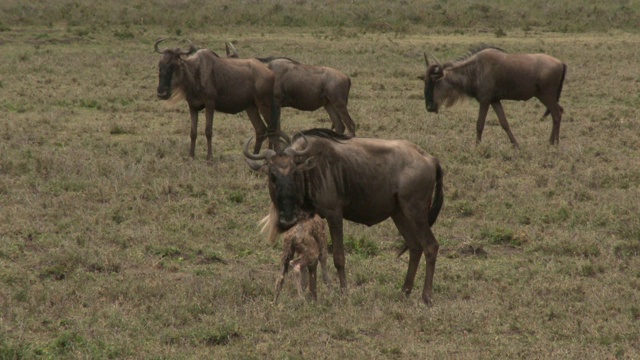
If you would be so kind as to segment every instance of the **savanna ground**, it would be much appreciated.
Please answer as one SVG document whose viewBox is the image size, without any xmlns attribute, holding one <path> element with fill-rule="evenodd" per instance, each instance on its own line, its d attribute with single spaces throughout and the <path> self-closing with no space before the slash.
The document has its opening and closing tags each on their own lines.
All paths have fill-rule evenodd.
<svg viewBox="0 0 640 360">
<path fill-rule="evenodd" d="M 526 358 L 640 358 L 640 109 L 640 4 L 631 1 L 591 2 L 460 1 L 396 2 L 241 1 L 237 2 L 131 1 L 101 2 L 55 0 L 34 2 L 3 1 L 0 10 L 0 358 L 170 359 L 179 358 Z M 445 206 L 433 230 L 442 245 L 435 276 L 434 306 L 428 309 L 419 302 L 424 266 L 422 262 L 414 292 L 407 300 L 400 292 L 408 257 L 394 257 L 401 239 L 390 220 L 372 228 L 346 223 L 348 294 L 340 296 L 332 266 L 333 290 L 320 283 L 317 303 L 300 301 L 289 278 L 278 304 L 271 303 L 280 249 L 265 244 L 255 223 L 268 212 L 266 180 L 246 167 L 240 148 L 253 131 L 246 115 L 216 114 L 214 122 L 214 160 L 207 164 L 202 120 L 195 161 L 188 158 L 189 118 L 186 103 L 169 109 L 155 97 L 158 56 L 152 46 L 159 37 L 174 37 L 178 47 L 187 39 L 223 54 L 225 40 L 234 41 L 242 57 L 281 55 L 342 70 L 353 78 L 349 109 L 361 136 L 408 139 L 440 158 L 445 170 Z M 474 146 L 477 104 L 472 100 L 434 115 L 426 113 L 419 76 L 424 70 L 423 50 L 432 51 L 441 61 L 457 57 L 478 42 L 494 44 L 512 52 L 547 52 L 569 65 L 561 102 L 565 110 L 558 147 L 548 146 L 552 120 L 539 120 L 545 109 L 536 101 L 503 103 L 521 150 L 516 154 L 491 111 L 481 146 Z M 310 127 L 330 127 L 325 111 L 307 113 L 284 108 L 281 123 L 288 134 Z"/>
</svg>

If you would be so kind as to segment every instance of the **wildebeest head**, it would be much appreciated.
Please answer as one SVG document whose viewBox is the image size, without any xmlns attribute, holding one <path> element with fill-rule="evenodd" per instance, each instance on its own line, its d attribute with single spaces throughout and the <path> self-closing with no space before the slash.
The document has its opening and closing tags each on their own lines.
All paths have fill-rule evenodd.
<svg viewBox="0 0 640 360">
<path fill-rule="evenodd" d="M 286 231 L 297 223 L 304 210 L 302 208 L 304 200 L 304 180 L 301 173 L 316 166 L 316 157 L 310 155 L 310 146 L 302 150 L 297 150 L 290 146 L 280 152 L 268 149 L 258 154 L 253 154 L 249 151 L 250 137 L 245 144 L 243 152 L 251 169 L 268 173 L 268 186 L 271 199 L 277 210 L 278 218 L 277 225 L 280 231 Z"/>
<path fill-rule="evenodd" d="M 197 51 L 197 48 L 189 41 L 190 46 L 189 49 L 185 50 L 179 48 L 159 50 L 158 45 L 166 39 L 160 39 L 153 45 L 156 52 L 163 54 L 163 58 L 159 61 L 159 82 L 157 90 L 157 95 L 159 99 L 166 100 L 172 96 L 172 84 L 181 81 L 179 69 L 183 56 L 191 55 Z"/>
<path fill-rule="evenodd" d="M 449 94 L 453 89 L 448 85 L 446 81 L 442 81 L 445 75 L 445 68 L 434 56 L 435 64 L 430 65 L 428 58 L 427 53 L 424 53 L 424 57 L 426 65 L 426 75 L 418 77 L 424 81 L 424 92 L 426 108 L 428 112 L 433 112 L 437 113 L 440 105 L 448 98 Z"/>
</svg>

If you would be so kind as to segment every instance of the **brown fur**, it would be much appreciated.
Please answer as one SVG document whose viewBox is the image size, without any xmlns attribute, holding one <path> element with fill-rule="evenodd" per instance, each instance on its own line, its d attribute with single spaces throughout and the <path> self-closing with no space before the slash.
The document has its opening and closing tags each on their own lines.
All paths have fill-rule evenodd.
<svg viewBox="0 0 640 360">
<path fill-rule="evenodd" d="M 191 142 L 189 156 L 194 158 L 197 133 L 198 113 L 205 108 L 206 123 L 205 134 L 207 141 L 207 160 L 212 160 L 212 149 L 213 119 L 215 111 L 234 114 L 245 110 L 253 125 L 257 140 L 254 150 L 256 154 L 267 136 L 271 136 L 270 141 L 272 147 L 277 143 L 277 135 L 280 131 L 279 114 L 274 106 L 273 87 L 276 78 L 266 65 L 255 59 L 235 59 L 221 58 L 210 50 L 204 49 L 198 50 L 192 46 L 189 50 L 175 49 L 167 49 L 160 51 L 157 47 L 159 40 L 155 46 L 157 51 L 164 55 L 159 64 L 159 74 L 158 97 L 173 104 L 183 99 L 189 104 L 191 120 Z"/>
<path fill-rule="evenodd" d="M 274 94 L 277 104 L 281 107 L 290 107 L 305 111 L 314 111 L 323 106 L 332 120 L 332 128 L 339 133 L 345 133 L 345 128 L 350 136 L 355 136 L 355 124 L 348 112 L 347 107 L 351 81 L 347 75 L 335 69 L 329 67 L 305 65 L 291 59 L 282 57 L 258 58 L 263 62 L 273 71 L 276 77 L 274 88 Z M 228 57 L 239 58 L 238 53 L 234 46 L 227 41 L 226 45 Z"/>
<path fill-rule="evenodd" d="M 481 104 L 476 126 L 478 143 L 480 143 L 489 105 L 492 106 L 498 117 L 500 124 L 507 134 L 514 147 L 518 148 L 518 144 L 511 131 L 501 104 L 501 100 L 519 100 L 524 101 L 536 96 L 546 107 L 545 115 L 551 114 L 553 121 L 550 144 L 558 144 L 560 127 L 563 110 L 559 104 L 559 100 L 566 72 L 566 65 L 557 59 L 544 54 L 509 54 L 497 48 L 482 46 L 472 50 L 468 55 L 455 61 L 442 64 L 438 63 L 430 65 L 425 53 L 425 59 L 427 67 L 426 75 L 419 77 L 425 81 L 425 103 L 429 112 L 438 112 L 439 106 L 452 106 L 462 98 L 473 97 Z"/>
<path fill-rule="evenodd" d="M 324 222 L 318 215 L 311 217 L 305 217 L 298 221 L 296 225 L 283 233 L 283 245 L 281 259 L 281 273 L 276 282 L 274 302 L 276 301 L 281 291 L 289 266 L 293 267 L 294 275 L 296 279 L 296 285 L 299 295 L 303 297 L 303 291 L 308 282 L 311 299 L 317 299 L 316 280 L 317 265 L 320 263 L 323 275 L 323 280 L 327 286 L 330 286 L 326 267 L 327 253 L 327 239 Z"/>
<path fill-rule="evenodd" d="M 433 277 L 439 245 L 430 228 L 436 220 L 443 203 L 443 173 L 438 160 L 414 144 L 406 141 L 359 138 L 352 138 L 324 129 L 315 129 L 305 131 L 293 139 L 293 143 L 281 153 L 268 150 L 255 157 L 248 152 L 249 141 L 245 144 L 244 153 L 250 168 L 269 173 L 269 189 L 272 201 L 277 210 L 271 213 L 279 218 L 270 223 L 284 230 L 296 225 L 303 213 L 316 213 L 327 220 L 333 244 L 333 256 L 342 289 L 346 290 L 346 280 L 343 238 L 343 219 L 371 226 L 391 217 L 404 239 L 410 254 L 409 266 L 403 287 L 406 295 L 411 292 L 420 258 L 425 254 L 427 266 L 422 299 L 427 304 L 431 303 Z M 266 160 L 261 165 L 260 159 Z"/>
</svg>

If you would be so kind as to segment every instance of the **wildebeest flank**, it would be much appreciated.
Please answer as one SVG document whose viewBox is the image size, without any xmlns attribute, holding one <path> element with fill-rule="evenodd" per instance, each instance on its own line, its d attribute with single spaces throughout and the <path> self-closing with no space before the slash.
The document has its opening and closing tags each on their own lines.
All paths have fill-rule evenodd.
<svg viewBox="0 0 640 360">
<path fill-rule="evenodd" d="M 514 147 L 518 148 L 518 144 L 511 131 L 502 107 L 501 100 L 527 100 L 536 96 L 546 107 L 545 115 L 551 114 L 553 121 L 550 144 L 558 144 L 561 119 L 563 110 L 559 103 L 567 66 L 557 59 L 545 54 L 509 54 L 500 49 L 483 45 L 471 50 L 468 55 L 460 59 L 442 64 L 434 58 L 436 63 L 430 65 L 427 54 L 424 55 L 427 68 L 426 75 L 420 76 L 424 83 L 425 100 L 427 111 L 437 113 L 440 105 L 451 106 L 463 97 L 473 97 L 479 102 L 480 106 L 476 127 L 478 144 L 481 140 L 489 105 L 492 106 L 498 117 L 500 125 L 505 131 Z"/>
<path fill-rule="evenodd" d="M 180 48 L 159 50 L 158 45 L 164 40 L 160 39 L 154 45 L 155 51 L 163 55 L 159 63 L 159 84 L 157 90 L 157 98 L 176 102 L 184 98 L 189 105 L 191 120 L 191 142 L 189 155 L 193 158 L 195 154 L 195 145 L 197 134 L 198 112 L 205 108 L 206 123 L 205 134 L 207 141 L 207 160 L 212 160 L 212 140 L 214 111 L 233 114 L 246 110 L 255 130 L 256 142 L 254 152 L 258 153 L 262 143 L 268 134 L 278 134 L 280 129 L 279 117 L 274 107 L 273 88 L 275 77 L 273 73 L 266 65 L 255 59 L 235 59 L 221 58 L 209 49 L 198 49 L 192 45 L 186 51 Z"/>
<path fill-rule="evenodd" d="M 279 107 L 290 107 L 305 111 L 314 111 L 323 106 L 331 118 L 333 129 L 339 133 L 344 133 L 346 128 L 348 135 L 355 136 L 355 124 L 347 109 L 348 99 L 351 86 L 351 80 L 347 75 L 340 71 L 329 67 L 305 65 L 286 57 L 257 58 L 268 66 L 275 74 L 274 96 Z M 226 42 L 227 56 L 235 58 L 239 57 L 237 50 L 230 42 Z"/>
<path fill-rule="evenodd" d="M 431 303 L 433 278 L 439 245 L 430 228 L 436 220 L 443 203 L 443 174 L 439 161 L 416 145 L 403 140 L 388 140 L 364 138 L 353 138 L 325 129 L 311 129 L 298 134 L 294 137 L 292 144 L 281 152 L 266 150 L 257 155 L 252 155 L 248 150 L 251 138 L 245 143 L 244 153 L 250 168 L 267 172 L 270 197 L 277 210 L 271 214 L 278 219 L 272 222 L 283 232 L 298 223 L 300 212 L 316 213 L 327 220 L 333 244 L 333 256 L 342 289 L 346 289 L 345 260 L 343 240 L 343 219 L 371 226 L 391 217 L 404 239 L 410 253 L 409 265 L 402 290 L 408 295 L 411 291 L 420 259 L 424 253 L 426 260 L 426 271 L 422 299 L 427 305 Z"/>
</svg>

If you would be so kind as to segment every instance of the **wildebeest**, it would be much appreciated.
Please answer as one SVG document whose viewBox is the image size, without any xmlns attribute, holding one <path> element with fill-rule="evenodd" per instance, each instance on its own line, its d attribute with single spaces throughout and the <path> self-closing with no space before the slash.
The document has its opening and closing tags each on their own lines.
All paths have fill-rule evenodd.
<svg viewBox="0 0 640 360">
<path fill-rule="evenodd" d="M 279 115 L 274 107 L 273 88 L 275 77 L 272 71 L 260 61 L 253 59 L 234 59 L 222 58 L 209 49 L 197 49 L 192 43 L 187 51 L 179 48 L 159 50 L 158 45 L 165 39 L 159 39 L 154 45 L 155 51 L 163 55 L 159 63 L 159 84 L 157 90 L 158 98 L 175 102 L 185 98 L 189 106 L 191 118 L 191 142 L 189 155 L 192 159 L 195 155 L 195 145 L 197 134 L 198 111 L 205 109 L 207 149 L 207 160 L 212 160 L 212 132 L 214 111 L 233 114 L 243 111 L 247 113 L 255 130 L 256 142 L 254 152 L 258 153 L 262 143 L 268 135 L 280 133 Z"/>
<path fill-rule="evenodd" d="M 327 237 L 324 222 L 317 214 L 313 216 L 307 213 L 301 213 L 297 224 L 283 233 L 283 242 L 280 266 L 281 272 L 276 282 L 274 300 L 277 301 L 285 280 L 285 276 L 291 265 L 296 281 L 296 285 L 299 295 L 303 297 L 303 290 L 308 284 L 311 297 L 314 301 L 317 297 L 317 280 L 316 276 L 318 262 L 322 270 L 324 284 L 330 286 L 326 265 L 328 251 L 327 246 Z M 274 217 L 268 215 L 262 220 L 264 224 L 263 231 L 270 231 L 269 240 L 273 243 L 277 234 L 272 231 L 273 227 L 268 221 Z M 272 205 L 272 211 L 276 208 Z"/>
<path fill-rule="evenodd" d="M 561 119 L 563 110 L 559 103 L 567 66 L 556 58 L 543 54 L 509 54 L 498 48 L 483 45 L 471 50 L 465 57 L 442 65 L 434 56 L 435 64 L 430 65 L 426 52 L 424 56 L 427 68 L 426 75 L 420 77 L 424 82 L 424 92 L 427 111 L 437 113 L 440 105 L 452 106 L 459 100 L 466 96 L 475 98 L 481 104 L 476 126 L 478 143 L 480 142 L 489 105 L 492 106 L 498 117 L 500 125 L 506 132 L 515 148 L 519 147 L 517 142 L 510 129 L 500 100 L 526 100 L 535 97 L 541 101 L 547 109 L 544 116 L 551 114 L 553 121 L 550 144 L 558 144 Z"/>
<path fill-rule="evenodd" d="M 347 75 L 340 71 L 329 67 L 305 65 L 286 57 L 270 57 L 257 59 L 266 64 L 276 75 L 274 94 L 276 101 L 280 107 L 290 107 L 305 111 L 314 111 L 322 107 L 327 111 L 332 122 L 333 129 L 339 133 L 345 133 L 345 128 L 350 136 L 355 136 L 355 124 L 348 112 L 347 107 L 351 81 Z M 227 56 L 237 58 L 239 57 L 237 50 L 230 42 L 226 42 Z"/>
<path fill-rule="evenodd" d="M 426 273 L 422 298 L 427 305 L 431 303 L 433 278 L 439 245 L 431 230 L 443 205 L 443 172 L 438 160 L 414 144 L 403 140 L 388 140 L 365 138 L 354 138 L 325 129 L 312 129 L 296 134 L 290 146 L 279 152 L 268 149 L 257 155 L 249 153 L 250 138 L 245 144 L 243 152 L 250 167 L 267 173 L 270 197 L 277 210 L 271 214 L 278 219 L 271 222 L 282 232 L 296 224 L 299 219 L 299 212 L 316 213 L 327 220 L 333 244 L 334 264 L 338 272 L 341 288 L 346 290 L 345 259 L 343 241 L 343 219 L 371 226 L 391 217 L 402 236 L 410 253 L 409 265 L 402 291 L 407 295 L 411 292 L 419 261 L 424 252 L 426 260 Z"/>
</svg>

